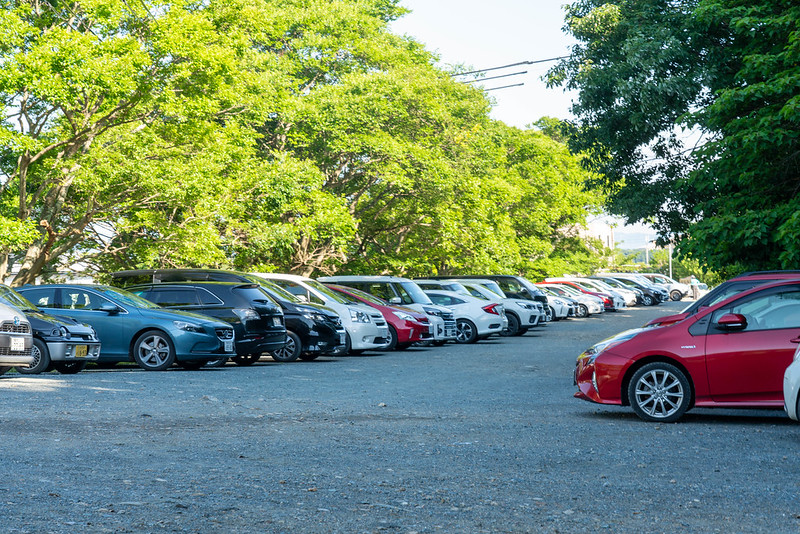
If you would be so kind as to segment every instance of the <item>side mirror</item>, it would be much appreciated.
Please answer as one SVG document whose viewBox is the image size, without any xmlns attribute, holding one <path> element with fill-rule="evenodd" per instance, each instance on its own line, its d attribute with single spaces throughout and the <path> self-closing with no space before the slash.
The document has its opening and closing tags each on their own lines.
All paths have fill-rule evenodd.
<svg viewBox="0 0 800 534">
<path fill-rule="evenodd" d="M 96 310 L 108 313 L 110 315 L 116 315 L 120 313 L 119 307 L 110 303 L 106 303 L 99 306 Z"/>
<path fill-rule="evenodd" d="M 396 296 L 394 297 L 392 297 L 389 301 L 390 304 L 396 304 L 394 305 L 400 304 L 402 303 L 401 298 Z"/>
<path fill-rule="evenodd" d="M 742 330 L 747 327 L 747 321 L 744 315 L 732 313 L 728 313 L 721 316 L 717 322 L 718 327 L 725 330 Z"/>
</svg>

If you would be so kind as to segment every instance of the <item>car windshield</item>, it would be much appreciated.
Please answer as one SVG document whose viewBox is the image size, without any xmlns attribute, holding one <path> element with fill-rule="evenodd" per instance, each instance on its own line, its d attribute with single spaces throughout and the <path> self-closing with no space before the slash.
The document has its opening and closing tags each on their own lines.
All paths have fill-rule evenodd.
<svg viewBox="0 0 800 534">
<path fill-rule="evenodd" d="M 121 289 L 108 286 L 98 286 L 97 290 L 110 298 L 115 300 L 120 303 L 130 306 L 148 309 L 156 309 L 161 307 L 158 305 L 128 291 Z"/>
<path fill-rule="evenodd" d="M 385 306 L 389 304 L 382 299 L 366 292 L 355 288 L 349 287 L 345 287 L 339 286 L 345 291 L 362 299 L 370 303 Z"/>
<path fill-rule="evenodd" d="M 356 301 L 350 297 L 336 292 L 317 281 L 313 280 L 304 281 L 308 286 L 321 293 L 338 303 L 343 304 L 349 304 L 356 303 Z"/>
<path fill-rule="evenodd" d="M 407 295 L 401 295 L 404 304 L 418 303 L 419 304 L 432 304 L 431 300 L 415 282 L 402 282 L 398 285 L 404 290 Z"/>
<path fill-rule="evenodd" d="M 304 302 L 292 293 L 279 286 L 264 279 L 260 279 L 256 282 L 261 285 L 262 289 L 274 298 L 280 299 L 294 303 L 299 303 Z"/>
<path fill-rule="evenodd" d="M 40 311 L 36 306 L 24 297 L 9 287 L 7 286 L 0 285 L 0 301 L 6 304 L 19 309 L 22 311 Z"/>
</svg>

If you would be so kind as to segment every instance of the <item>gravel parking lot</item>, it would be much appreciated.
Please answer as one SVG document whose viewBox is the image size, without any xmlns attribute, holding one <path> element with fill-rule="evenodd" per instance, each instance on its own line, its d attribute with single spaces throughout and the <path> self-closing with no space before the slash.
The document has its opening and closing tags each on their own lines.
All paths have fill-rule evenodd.
<svg viewBox="0 0 800 534">
<path fill-rule="evenodd" d="M 85 371 L 77 375 L 1 376 L 3 477 L 0 482 L 4 532 L 420 532 L 800 532 L 800 471 L 796 453 L 800 445 L 800 428 L 779 411 L 693 410 L 679 424 L 644 424 L 627 408 L 598 406 L 573 398 L 572 371 L 576 355 L 596 340 L 683 308 L 682 302 L 548 324 L 518 338 L 501 338 L 478 343 L 280 364 L 265 360 L 253 366 L 191 371 L 144 372 L 137 368 Z"/>
</svg>

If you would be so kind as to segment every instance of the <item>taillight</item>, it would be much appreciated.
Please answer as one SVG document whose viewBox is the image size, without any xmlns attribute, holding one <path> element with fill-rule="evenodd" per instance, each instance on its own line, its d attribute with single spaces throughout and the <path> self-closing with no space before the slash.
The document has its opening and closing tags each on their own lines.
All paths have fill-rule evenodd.
<svg viewBox="0 0 800 534">
<path fill-rule="evenodd" d="M 499 313 L 496 309 L 498 306 L 498 304 L 493 304 L 487 305 L 481 308 L 488 313 L 492 314 L 499 315 Z"/>
</svg>

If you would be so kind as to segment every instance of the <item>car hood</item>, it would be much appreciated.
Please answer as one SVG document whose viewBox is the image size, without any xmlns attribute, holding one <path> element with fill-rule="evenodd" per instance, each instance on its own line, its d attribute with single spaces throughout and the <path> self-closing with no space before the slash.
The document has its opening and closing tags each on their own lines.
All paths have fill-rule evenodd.
<svg viewBox="0 0 800 534">
<path fill-rule="evenodd" d="M 220 326 L 230 327 L 229 323 L 218 321 L 208 316 L 196 313 L 177 310 L 149 309 L 142 308 L 138 308 L 137 310 L 142 316 L 153 318 L 167 320 L 172 320 L 191 319 L 198 322 Z"/>
<path fill-rule="evenodd" d="M 679 322 L 687 318 L 690 315 L 687 313 L 682 313 L 678 314 L 665 316 L 648 321 L 645 325 L 647 327 L 663 326 Z"/>
<path fill-rule="evenodd" d="M 88 333 L 92 331 L 90 326 L 65 316 L 53 315 L 41 312 L 28 311 L 25 315 L 29 319 L 31 326 L 34 330 L 44 330 L 48 331 L 55 327 L 64 327 L 69 331 L 73 333 Z"/>
</svg>

